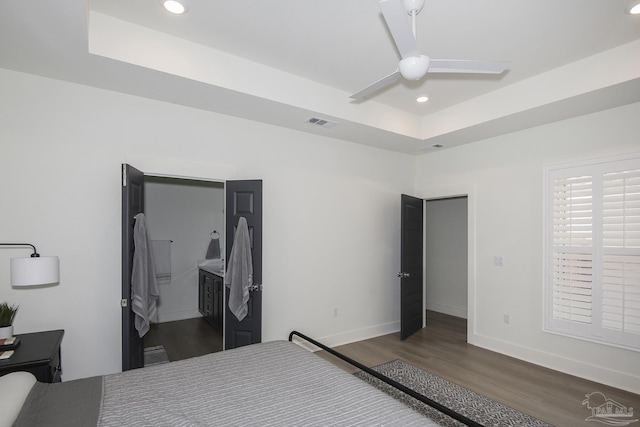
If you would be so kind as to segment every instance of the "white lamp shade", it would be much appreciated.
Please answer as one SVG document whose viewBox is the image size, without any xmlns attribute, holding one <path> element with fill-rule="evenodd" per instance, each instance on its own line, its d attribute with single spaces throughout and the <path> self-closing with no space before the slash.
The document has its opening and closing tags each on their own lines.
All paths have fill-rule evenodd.
<svg viewBox="0 0 640 427">
<path fill-rule="evenodd" d="M 48 257 L 11 258 L 11 284 L 15 287 L 32 286 L 52 284 L 59 282 L 59 258 L 54 256 Z"/>
</svg>

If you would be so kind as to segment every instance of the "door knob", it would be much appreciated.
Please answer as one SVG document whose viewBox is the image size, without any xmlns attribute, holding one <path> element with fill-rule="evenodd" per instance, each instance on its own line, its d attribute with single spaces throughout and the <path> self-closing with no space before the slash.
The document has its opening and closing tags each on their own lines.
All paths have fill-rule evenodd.
<svg viewBox="0 0 640 427">
<path fill-rule="evenodd" d="M 399 272 L 398 274 L 397 272 L 397 277 L 400 278 L 410 278 L 410 274 L 407 272 Z"/>
<path fill-rule="evenodd" d="M 249 290 L 251 292 L 262 291 L 263 289 L 263 285 L 261 284 L 255 284 L 251 286 L 250 285 Z"/>
</svg>

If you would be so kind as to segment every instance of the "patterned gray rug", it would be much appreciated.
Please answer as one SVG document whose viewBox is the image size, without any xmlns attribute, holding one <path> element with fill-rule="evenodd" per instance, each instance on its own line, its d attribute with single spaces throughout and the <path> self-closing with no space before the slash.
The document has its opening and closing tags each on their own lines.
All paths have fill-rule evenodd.
<svg viewBox="0 0 640 427">
<path fill-rule="evenodd" d="M 157 346 L 149 347 L 144 349 L 144 366 L 149 366 L 166 363 L 170 362 L 165 349 L 162 345 Z"/>
<path fill-rule="evenodd" d="M 521 426 L 542 427 L 554 427 L 549 424 L 496 402 L 426 371 L 422 370 L 400 360 L 390 362 L 377 366 L 372 369 L 461 414 L 487 427 Z M 380 380 L 364 372 L 360 371 L 354 374 L 443 426 L 463 426 L 463 424 L 410 396 L 386 384 Z"/>
</svg>

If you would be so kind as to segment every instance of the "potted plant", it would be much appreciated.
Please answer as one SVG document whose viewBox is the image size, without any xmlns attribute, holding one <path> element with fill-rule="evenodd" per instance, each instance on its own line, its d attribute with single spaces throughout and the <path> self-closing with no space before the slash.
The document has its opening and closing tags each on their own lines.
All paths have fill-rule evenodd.
<svg viewBox="0 0 640 427">
<path fill-rule="evenodd" d="M 13 337 L 13 321 L 15 317 L 19 307 L 18 305 L 11 305 L 6 302 L 2 302 L 0 305 L 0 339 L 5 339 Z"/>
</svg>

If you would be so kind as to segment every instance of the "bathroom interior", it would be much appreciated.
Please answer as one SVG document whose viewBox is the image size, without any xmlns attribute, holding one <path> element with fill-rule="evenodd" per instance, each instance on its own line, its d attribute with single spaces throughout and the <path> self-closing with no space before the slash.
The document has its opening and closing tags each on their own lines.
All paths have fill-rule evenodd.
<svg viewBox="0 0 640 427">
<path fill-rule="evenodd" d="M 150 331 L 143 337 L 145 349 L 152 350 L 162 346 L 169 361 L 180 360 L 222 350 L 222 313 L 216 310 L 216 321 L 209 314 L 209 307 L 204 305 L 204 280 L 215 279 L 217 285 L 222 286 L 224 270 L 224 183 L 163 177 L 145 176 L 145 212 L 154 259 L 160 297 L 157 302 L 158 322 L 151 324 Z"/>
</svg>

